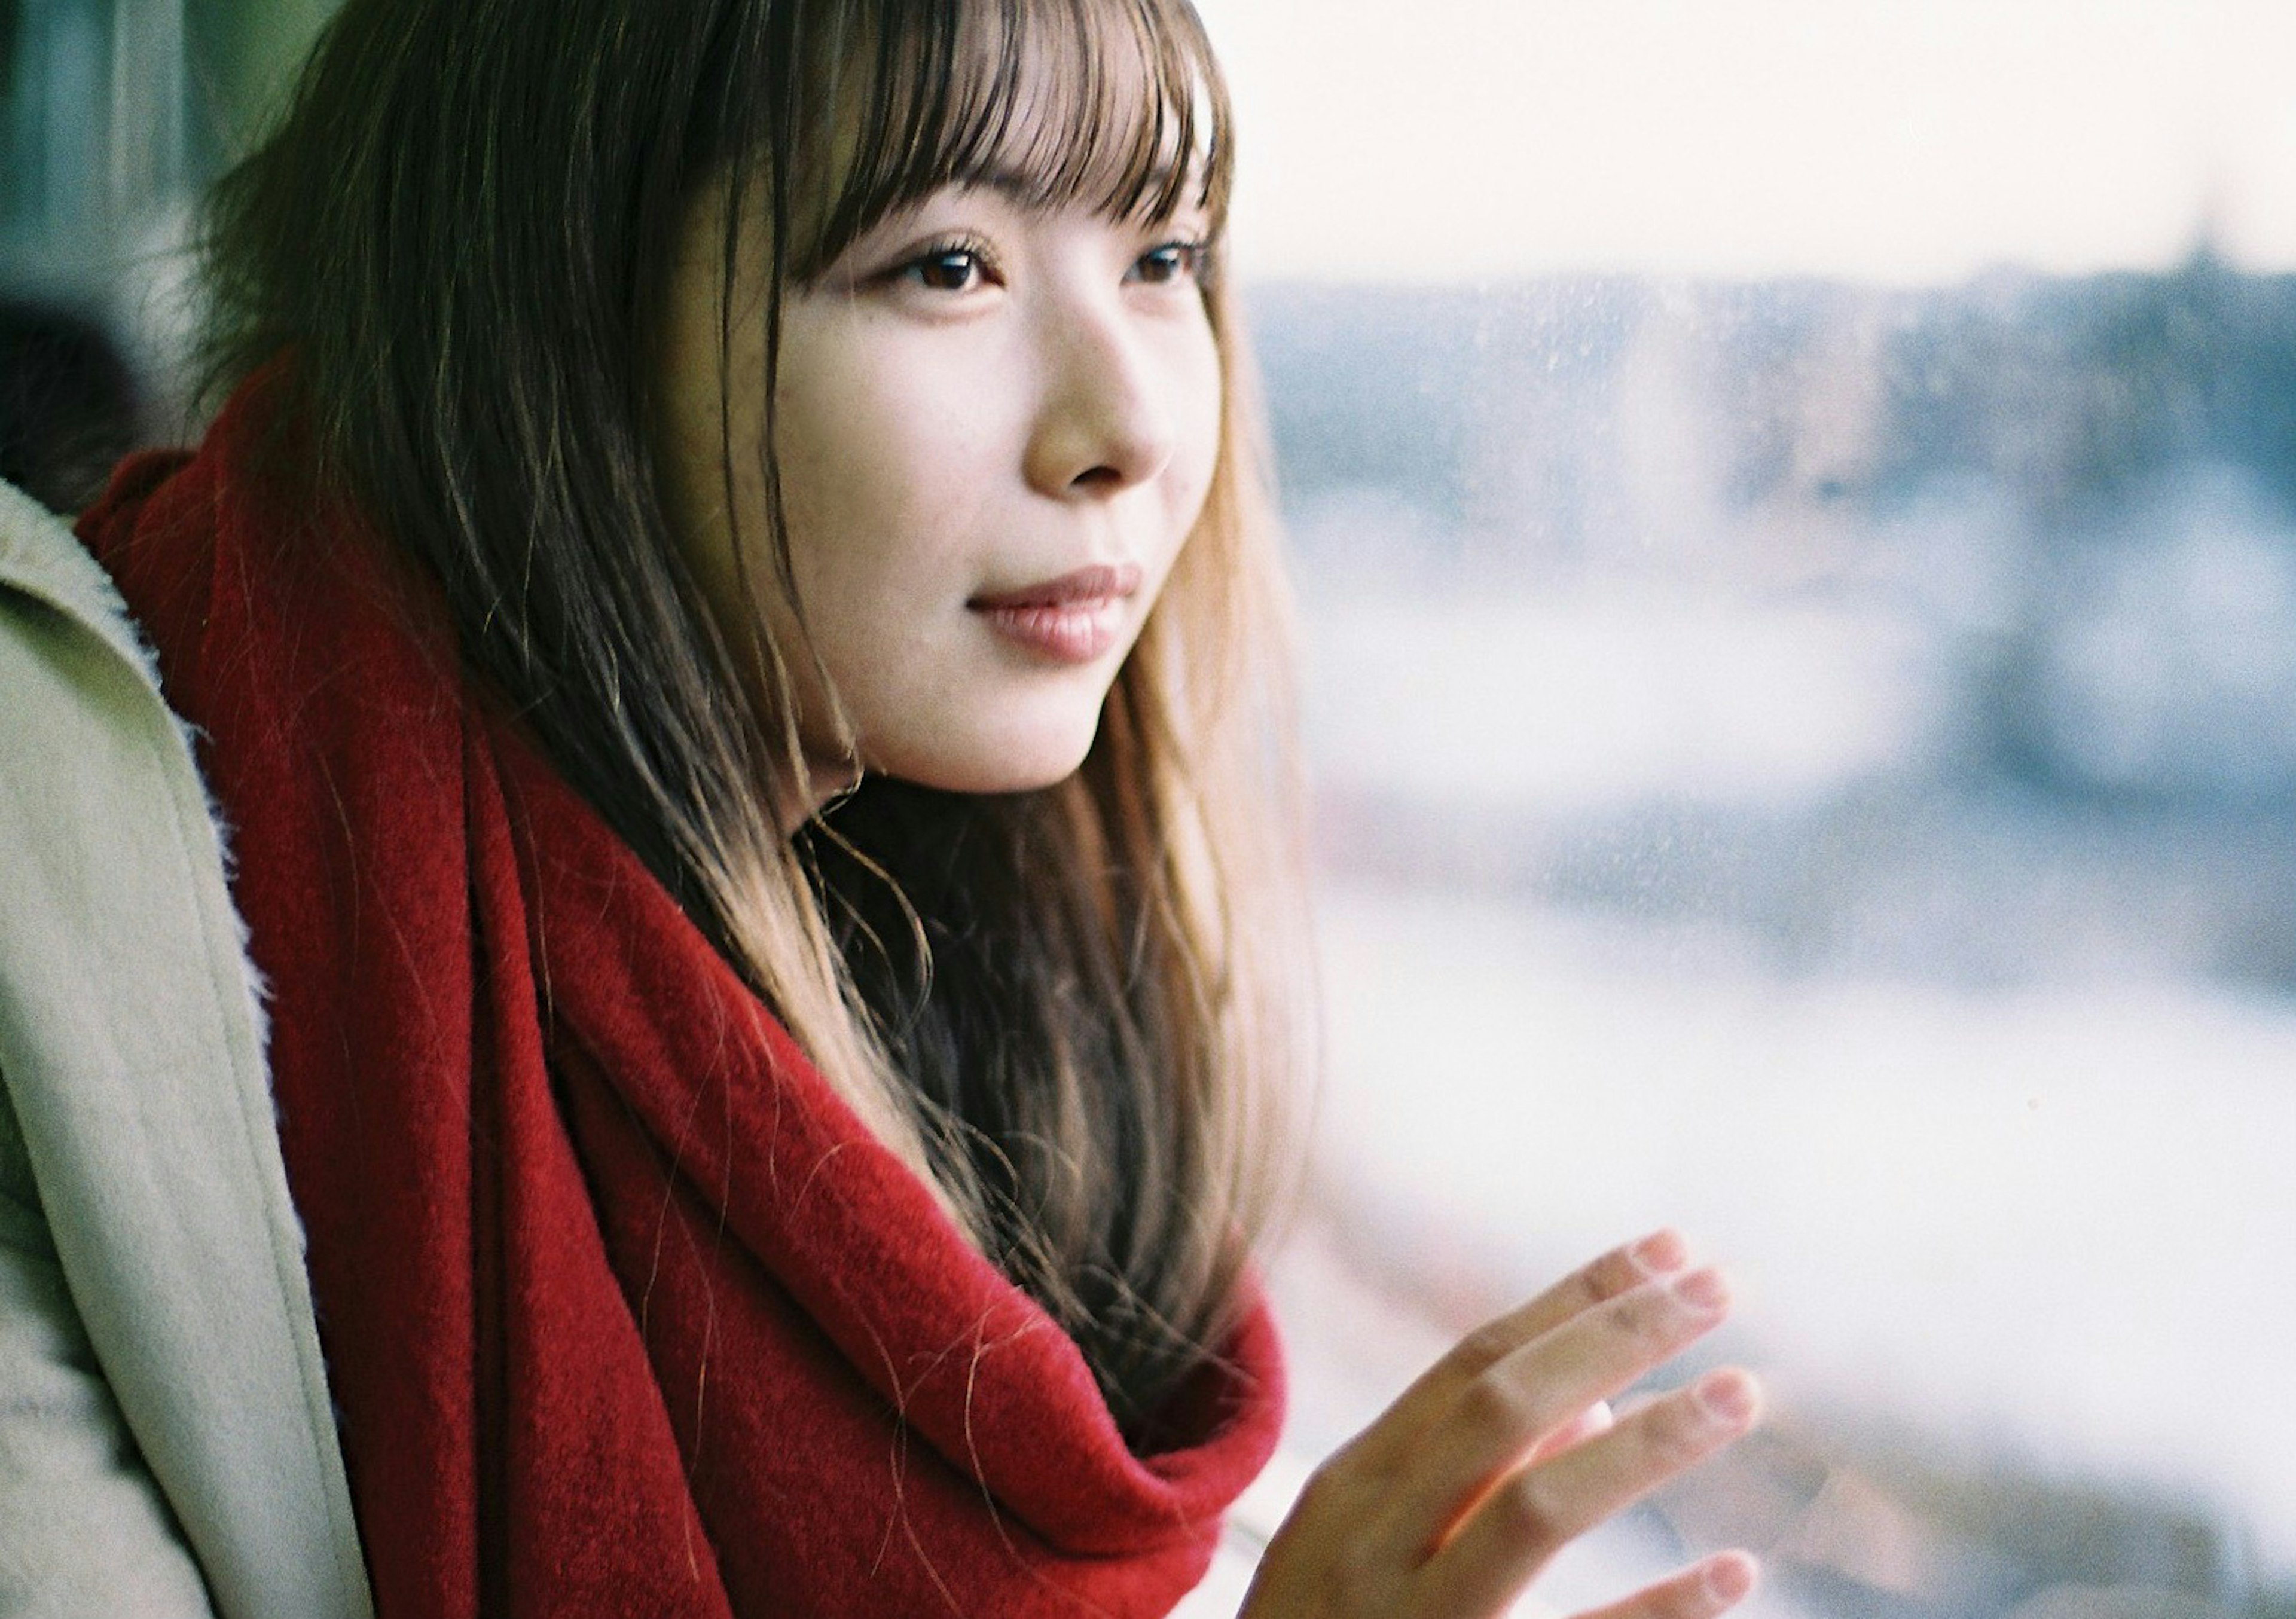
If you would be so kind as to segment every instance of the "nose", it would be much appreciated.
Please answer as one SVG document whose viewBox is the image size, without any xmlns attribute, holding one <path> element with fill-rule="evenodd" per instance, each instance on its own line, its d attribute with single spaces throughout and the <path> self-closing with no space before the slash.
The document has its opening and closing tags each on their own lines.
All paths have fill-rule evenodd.
<svg viewBox="0 0 2296 1619">
<path fill-rule="evenodd" d="M 1159 366 L 1149 335 L 1136 329 L 1119 299 L 1079 300 L 1065 304 L 1046 316 L 1038 339 L 1045 382 L 1027 451 L 1027 478 L 1038 493 L 1062 500 L 1102 499 L 1152 481 L 1171 462 L 1176 442 L 1175 413 L 1166 393 L 1174 382 Z"/>
</svg>

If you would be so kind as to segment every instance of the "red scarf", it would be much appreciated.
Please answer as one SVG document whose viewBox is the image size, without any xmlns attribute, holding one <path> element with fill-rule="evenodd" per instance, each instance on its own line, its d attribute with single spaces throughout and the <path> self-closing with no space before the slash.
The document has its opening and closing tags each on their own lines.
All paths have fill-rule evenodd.
<svg viewBox="0 0 2296 1619">
<path fill-rule="evenodd" d="M 271 1062 L 286 1164 L 300 1214 L 354 1498 L 382 1615 L 1161 1615 L 1202 1574 L 1225 1509 L 1272 1451 L 1281 1409 L 1279 1356 L 1263 1304 L 1177 1398 L 1190 1443 L 1144 1460 L 1129 1454 L 1073 1342 L 960 1236 L 918 1181 L 858 1123 L 629 850 L 464 681 L 437 592 L 357 522 L 265 469 L 269 418 L 259 383 L 234 402 L 197 454 L 133 460 L 80 526 L 156 645 L 172 701 L 206 736 L 203 762 L 240 855 L 234 890 L 272 994 Z"/>
</svg>

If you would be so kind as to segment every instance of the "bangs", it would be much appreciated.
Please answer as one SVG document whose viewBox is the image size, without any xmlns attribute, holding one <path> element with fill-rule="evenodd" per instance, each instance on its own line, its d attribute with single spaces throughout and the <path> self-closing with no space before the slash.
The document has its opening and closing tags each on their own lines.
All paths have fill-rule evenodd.
<svg viewBox="0 0 2296 1619">
<path fill-rule="evenodd" d="M 800 162 L 800 195 L 787 269 L 800 281 L 816 276 L 878 221 L 952 184 L 992 186 L 1037 208 L 1086 207 L 1107 217 L 1160 221 L 1192 205 L 1208 212 L 1214 235 L 1224 226 L 1233 168 L 1231 117 L 1225 86 L 1199 21 L 1186 0 L 894 0 L 865 9 L 832 2 L 811 9 L 823 23 L 802 53 L 819 70 L 807 76 L 818 98 L 803 125 L 827 138 Z"/>
</svg>

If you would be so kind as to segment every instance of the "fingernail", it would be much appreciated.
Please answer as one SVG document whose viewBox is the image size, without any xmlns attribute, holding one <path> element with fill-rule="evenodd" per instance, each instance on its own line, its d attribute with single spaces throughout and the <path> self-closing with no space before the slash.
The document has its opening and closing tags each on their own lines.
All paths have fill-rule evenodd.
<svg viewBox="0 0 2296 1619">
<path fill-rule="evenodd" d="M 1758 1567 L 1753 1558 L 1742 1553 L 1732 1552 L 1715 1558 L 1707 1565 L 1702 1580 L 1708 1599 L 1718 1607 L 1726 1607 L 1742 1601 L 1751 1590 L 1757 1580 Z"/>
<path fill-rule="evenodd" d="M 1759 1394 L 1751 1377 L 1734 1370 L 1725 1370 L 1708 1374 L 1693 1386 L 1693 1396 L 1702 1411 L 1716 1426 L 1736 1427 L 1747 1421 L 1755 1412 Z"/>
<path fill-rule="evenodd" d="M 1719 1271 L 1711 1268 L 1704 1268 L 1676 1278 L 1669 1286 L 1674 1298 L 1694 1313 L 1712 1315 L 1720 1313 L 1727 1305 L 1729 1297 L 1727 1287 Z"/>
<path fill-rule="evenodd" d="M 1628 1251 L 1628 1256 L 1645 1275 L 1655 1278 L 1678 1271 L 1687 1263 L 1687 1249 L 1683 1239 L 1670 1228 L 1649 1235 L 1632 1245 Z"/>
</svg>

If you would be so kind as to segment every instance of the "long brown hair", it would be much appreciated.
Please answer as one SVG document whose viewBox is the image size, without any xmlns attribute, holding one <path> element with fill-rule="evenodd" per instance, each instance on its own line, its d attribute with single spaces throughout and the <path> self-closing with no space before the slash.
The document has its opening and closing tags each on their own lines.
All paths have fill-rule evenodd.
<svg viewBox="0 0 2296 1619">
<path fill-rule="evenodd" d="M 1120 1419 L 1135 1423 L 1218 1340 L 1267 1197 L 1276 1113 L 1298 1068 L 1305 987 L 1283 614 L 1247 365 L 1230 293 L 1214 274 L 1204 293 L 1225 364 L 1224 443 L 1208 503 L 1111 695 L 1082 770 L 1042 792 L 972 797 L 873 779 L 787 838 L 775 813 L 805 781 L 789 667 L 811 650 L 721 634 L 673 544 L 650 434 L 659 416 L 657 343 L 680 225 L 711 186 L 722 188 L 725 271 L 761 244 L 769 274 L 766 375 L 720 380 L 773 397 L 779 299 L 891 210 L 964 179 L 1025 175 L 1045 200 L 1154 219 L 1188 197 L 1224 224 L 1234 152 L 1218 69 L 1187 0 L 348 0 L 315 54 L 283 122 L 217 190 L 209 232 L 214 373 L 226 383 L 284 350 L 327 475 L 441 577 L 465 652 L 883 1137 L 935 1184 L 978 1243 L 1075 1336 Z M 772 575 L 752 588 L 792 590 L 769 429 L 765 446 L 724 448 L 763 456 L 768 511 L 754 514 Z"/>
</svg>

